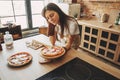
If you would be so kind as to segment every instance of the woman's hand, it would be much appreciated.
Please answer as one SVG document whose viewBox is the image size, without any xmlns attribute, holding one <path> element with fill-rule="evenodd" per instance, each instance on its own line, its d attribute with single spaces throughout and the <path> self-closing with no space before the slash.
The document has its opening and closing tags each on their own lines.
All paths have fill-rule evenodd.
<svg viewBox="0 0 120 80">
<path fill-rule="evenodd" d="M 49 36 L 49 39 L 52 45 L 54 46 L 56 41 L 56 33 L 57 35 L 56 31 L 53 36 Z"/>
</svg>

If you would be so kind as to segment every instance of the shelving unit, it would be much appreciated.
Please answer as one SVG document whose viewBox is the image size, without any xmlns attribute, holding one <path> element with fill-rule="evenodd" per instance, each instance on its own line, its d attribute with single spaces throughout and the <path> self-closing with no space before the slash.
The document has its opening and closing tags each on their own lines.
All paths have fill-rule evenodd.
<svg viewBox="0 0 120 80">
<path fill-rule="evenodd" d="M 82 25 L 82 33 L 83 31 L 82 36 L 82 38 L 80 47 L 86 50 L 95 54 L 96 55 L 101 56 L 101 57 L 110 61 L 116 64 L 120 65 L 120 33 L 106 28 L 106 29 L 104 28 L 92 26 L 86 25 Z"/>
</svg>

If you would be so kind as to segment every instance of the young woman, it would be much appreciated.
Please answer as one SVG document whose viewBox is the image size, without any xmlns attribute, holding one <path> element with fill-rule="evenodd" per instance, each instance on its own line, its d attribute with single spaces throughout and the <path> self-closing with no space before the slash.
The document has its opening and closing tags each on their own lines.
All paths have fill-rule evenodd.
<svg viewBox="0 0 120 80">
<path fill-rule="evenodd" d="M 79 29 L 77 21 L 72 17 L 65 14 L 57 5 L 53 3 L 49 3 L 48 5 L 43 8 L 42 12 L 43 18 L 44 16 L 47 21 L 49 26 L 48 27 L 48 35 L 50 38 L 50 42 L 51 40 L 52 45 L 55 45 L 56 40 L 58 40 L 65 45 L 62 46 L 67 50 L 69 50 L 72 46 L 72 48 L 77 49 L 79 47 L 80 41 Z"/>
</svg>

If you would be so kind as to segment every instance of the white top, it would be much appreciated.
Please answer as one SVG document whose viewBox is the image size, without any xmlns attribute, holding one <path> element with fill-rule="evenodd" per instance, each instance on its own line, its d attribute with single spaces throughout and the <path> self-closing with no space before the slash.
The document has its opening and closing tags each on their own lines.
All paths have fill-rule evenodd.
<svg viewBox="0 0 120 80">
<path fill-rule="evenodd" d="M 58 40 L 59 40 L 64 44 L 67 42 L 66 37 L 69 35 L 79 35 L 76 37 L 75 38 L 72 45 L 77 46 L 79 45 L 80 41 L 80 37 L 79 32 L 80 34 L 78 25 L 76 21 L 77 20 L 71 19 L 73 20 L 69 20 L 67 21 L 68 27 L 69 29 L 64 28 L 64 32 L 63 36 L 65 37 L 61 38 L 60 36 L 61 32 L 61 28 L 60 25 L 56 25 L 55 29 L 57 33 Z"/>
<path fill-rule="evenodd" d="M 69 30 L 68 31 L 65 27 L 64 32 L 64 36 L 71 34 L 69 35 L 75 35 L 80 33 L 79 30 L 79 28 L 77 23 L 74 19 L 72 20 L 68 20 L 67 22 Z M 57 34 L 61 34 L 61 30 L 60 25 L 56 25 L 56 31 L 59 33 Z"/>
</svg>

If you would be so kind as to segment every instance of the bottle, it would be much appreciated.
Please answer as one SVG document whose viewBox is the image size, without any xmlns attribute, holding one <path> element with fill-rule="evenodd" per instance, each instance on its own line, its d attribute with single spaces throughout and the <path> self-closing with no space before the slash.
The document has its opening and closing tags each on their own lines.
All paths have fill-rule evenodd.
<svg viewBox="0 0 120 80">
<path fill-rule="evenodd" d="M 120 24 L 120 14 L 119 12 L 119 16 L 118 19 L 119 17 L 118 24 L 119 26 Z"/>
<path fill-rule="evenodd" d="M 0 51 L 2 51 L 2 46 L 0 41 Z"/>
<path fill-rule="evenodd" d="M 11 34 L 7 31 L 6 30 L 4 37 L 4 42 L 6 46 L 6 48 L 10 49 L 13 48 L 13 38 Z"/>
<path fill-rule="evenodd" d="M 115 25 L 119 25 L 120 19 L 120 12 L 119 15 L 116 19 L 115 24 Z"/>
</svg>

